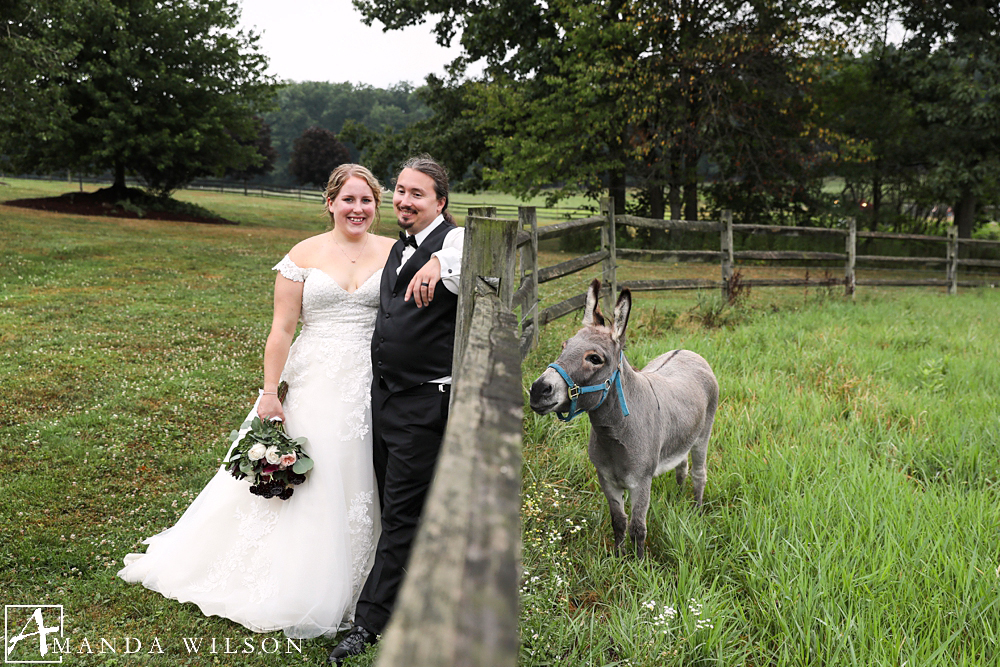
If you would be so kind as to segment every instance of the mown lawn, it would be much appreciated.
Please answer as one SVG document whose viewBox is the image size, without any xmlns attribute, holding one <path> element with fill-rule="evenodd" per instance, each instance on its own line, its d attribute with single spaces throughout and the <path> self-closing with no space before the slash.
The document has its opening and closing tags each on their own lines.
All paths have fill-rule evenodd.
<svg viewBox="0 0 1000 667">
<path fill-rule="evenodd" d="M 1000 624 L 1000 452 L 999 296 L 995 290 L 964 291 L 956 297 L 925 290 L 861 291 L 855 302 L 844 302 L 834 290 L 756 291 L 737 309 L 722 308 L 712 294 L 636 295 L 628 355 L 638 365 L 675 346 L 697 350 L 714 365 L 723 393 L 711 450 L 705 514 L 692 510 L 689 486 L 679 491 L 667 477 L 655 481 L 647 560 L 620 559 L 612 555 L 606 505 L 586 456 L 587 421 L 566 424 L 528 414 L 525 421 L 522 665 L 997 665 Z M 270 320 L 271 266 L 299 239 L 322 230 L 326 219 L 309 204 L 192 193 L 193 200 L 243 224 L 233 227 L 44 214 L 0 205 L 0 484 L 0 587 L 3 604 L 62 604 L 73 649 L 64 664 L 321 664 L 333 641 L 312 639 L 290 654 L 280 634 L 260 636 L 116 579 L 122 555 L 140 548 L 141 539 L 172 524 L 213 473 L 227 446 L 225 435 L 243 418 L 259 387 L 262 349 Z M 550 325 L 524 367 L 525 386 L 556 356 L 560 342 L 578 326 L 568 318 Z M 48 192 L 33 183 L 7 181 L 0 201 Z M 184 638 L 204 638 L 199 655 L 186 652 Z M 278 639 L 281 653 L 261 653 L 263 638 Z M 225 638 L 242 652 L 249 638 L 254 653 L 224 654 Z M 100 653 L 99 638 L 116 641 L 118 653 Z M 143 650 L 124 654 L 127 637 L 142 640 Z M 205 654 L 211 637 L 218 638 L 216 654 Z M 156 637 L 165 653 L 147 653 Z M 95 653 L 78 652 L 87 637 Z M 645 276 L 668 269 L 636 268 Z"/>
</svg>

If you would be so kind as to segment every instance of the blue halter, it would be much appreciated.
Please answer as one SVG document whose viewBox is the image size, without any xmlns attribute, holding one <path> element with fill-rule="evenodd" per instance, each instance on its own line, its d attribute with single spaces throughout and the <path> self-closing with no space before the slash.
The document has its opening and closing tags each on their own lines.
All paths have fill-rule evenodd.
<svg viewBox="0 0 1000 667">
<path fill-rule="evenodd" d="M 623 415 L 628 417 L 629 413 L 621 384 L 620 369 L 624 359 L 623 353 L 620 353 L 619 367 L 615 371 L 611 377 L 601 384 L 581 387 L 577 386 L 566 371 L 556 363 L 552 363 L 548 366 L 556 370 L 568 385 L 568 392 L 570 399 L 569 413 L 555 412 L 560 421 L 568 422 L 588 410 L 577 409 L 577 400 L 580 395 L 600 391 L 602 392 L 600 400 L 592 410 L 599 408 L 605 400 L 613 385 L 616 389 Z"/>
</svg>

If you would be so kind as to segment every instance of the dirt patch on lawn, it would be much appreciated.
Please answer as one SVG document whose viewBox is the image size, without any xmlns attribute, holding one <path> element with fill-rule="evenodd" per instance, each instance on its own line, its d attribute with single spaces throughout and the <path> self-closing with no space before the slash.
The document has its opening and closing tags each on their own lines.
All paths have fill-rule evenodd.
<svg viewBox="0 0 1000 667">
<path fill-rule="evenodd" d="M 124 197 L 106 188 L 90 193 L 68 193 L 54 197 L 11 200 L 2 203 L 10 206 L 68 214 L 154 220 L 161 220 L 215 224 L 239 224 L 206 212 L 202 213 L 185 210 L 164 210 L 174 206 L 182 208 L 188 206 L 175 200 L 158 200 L 141 190 L 129 189 Z"/>
</svg>

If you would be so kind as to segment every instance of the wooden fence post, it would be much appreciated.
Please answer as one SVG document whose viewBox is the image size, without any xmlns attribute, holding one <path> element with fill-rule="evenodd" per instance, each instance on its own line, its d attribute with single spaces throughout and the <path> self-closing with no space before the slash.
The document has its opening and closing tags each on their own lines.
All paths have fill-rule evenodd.
<svg viewBox="0 0 1000 667">
<path fill-rule="evenodd" d="M 537 347 L 539 339 L 539 314 L 538 305 L 539 301 L 538 290 L 539 286 L 538 279 L 538 235 L 537 212 L 535 207 L 518 207 L 519 227 L 523 229 L 527 225 L 530 231 L 531 239 L 528 249 L 528 268 L 531 272 L 529 301 L 522 310 L 522 320 L 530 313 L 532 321 L 532 348 Z M 522 254 L 522 279 L 525 271 L 525 264 Z"/>
<path fill-rule="evenodd" d="M 479 278 L 476 296 L 468 299 L 473 302 L 464 359 L 456 369 L 451 409 L 438 463 L 402 586 L 391 619 L 378 646 L 377 667 L 516 667 L 519 653 L 518 604 L 521 570 L 520 485 L 523 408 L 521 369 L 515 318 Z M 466 252 L 480 244 L 481 239 L 466 239 Z"/>
<path fill-rule="evenodd" d="M 602 263 L 602 272 L 605 278 L 604 282 L 609 288 L 609 293 L 605 298 L 604 309 L 606 314 L 613 315 L 613 308 L 618 291 L 616 271 L 617 260 L 616 253 L 616 225 L 614 203 L 614 197 L 602 198 L 602 214 L 606 216 L 606 223 L 601 228 L 601 247 L 603 251 L 607 251 L 608 255 Z"/>
<path fill-rule="evenodd" d="M 845 269 L 845 295 L 854 298 L 855 294 L 856 282 L 855 268 L 856 264 L 856 246 L 857 236 L 856 219 L 852 217 L 847 218 L 848 226 L 848 232 L 846 242 L 846 251 L 847 257 Z"/>
<path fill-rule="evenodd" d="M 731 209 L 722 211 L 721 252 L 722 295 L 728 302 L 731 298 L 730 289 L 734 263 L 733 238 L 733 217 Z"/>
<path fill-rule="evenodd" d="M 523 406 L 520 357 L 515 318 L 509 311 L 514 291 L 517 221 L 495 218 L 495 208 L 470 211 L 466 221 L 456 332 L 452 406 L 433 482 L 396 606 L 379 648 L 378 666 L 419 665 L 426 667 L 516 667 L 518 655 L 518 602 L 520 546 L 520 483 Z"/>
<path fill-rule="evenodd" d="M 958 230 L 958 226 L 949 226 L 947 230 L 947 278 L 948 284 L 947 293 L 953 295 L 957 293 Z"/>
<path fill-rule="evenodd" d="M 474 303 L 474 294 L 485 285 L 499 297 L 502 305 L 509 310 L 515 288 L 515 270 L 517 221 L 496 218 L 496 207 L 470 208 L 466 219 L 462 269 L 458 298 L 455 343 L 453 358 L 453 368 L 458 368 L 462 360 Z"/>
</svg>

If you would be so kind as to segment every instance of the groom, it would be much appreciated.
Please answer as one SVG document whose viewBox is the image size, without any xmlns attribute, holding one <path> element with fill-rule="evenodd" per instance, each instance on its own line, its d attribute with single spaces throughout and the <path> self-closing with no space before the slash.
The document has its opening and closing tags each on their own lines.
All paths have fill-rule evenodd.
<svg viewBox="0 0 1000 667">
<path fill-rule="evenodd" d="M 382 509 L 381 532 L 372 569 L 357 603 L 354 627 L 332 651 L 328 661 L 339 665 L 347 657 L 360 654 L 376 642 L 389 620 L 402 580 L 438 457 L 448 415 L 459 279 L 465 229 L 457 227 L 447 210 L 449 186 L 445 169 L 425 154 L 406 161 L 398 175 L 392 202 L 402 231 L 383 271 L 378 313 L 372 341 L 373 384 L 372 393 L 373 456 Z"/>
</svg>

